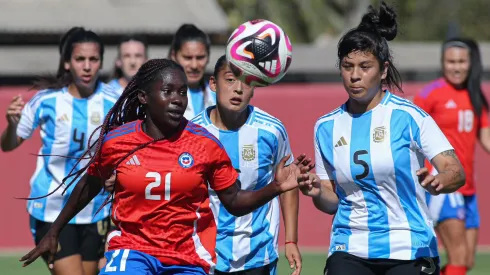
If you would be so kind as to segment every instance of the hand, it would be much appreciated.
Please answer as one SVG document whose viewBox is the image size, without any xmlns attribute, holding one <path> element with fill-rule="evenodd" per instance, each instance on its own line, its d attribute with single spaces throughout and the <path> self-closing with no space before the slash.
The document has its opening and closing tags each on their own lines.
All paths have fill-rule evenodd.
<svg viewBox="0 0 490 275">
<path fill-rule="evenodd" d="M 116 171 L 114 171 L 110 178 L 105 181 L 104 186 L 104 190 L 107 192 L 112 193 L 114 190 L 117 177 L 117 175 Z"/>
<path fill-rule="evenodd" d="M 301 174 L 306 173 L 310 170 L 310 166 L 311 160 L 306 158 L 305 154 L 302 154 L 292 163 L 288 166 L 285 166 L 285 163 L 290 159 L 290 154 L 282 158 L 277 167 L 275 174 L 275 180 L 278 186 L 281 193 L 286 192 L 293 189 L 298 187 L 297 177 L 299 172 L 300 176 Z M 301 165 L 301 169 L 297 168 Z"/>
<path fill-rule="evenodd" d="M 16 95 L 12 100 L 7 110 L 7 114 L 6 117 L 9 125 L 17 125 L 19 121 L 21 116 L 22 108 L 24 106 L 24 102 L 21 96 L 22 95 Z"/>
<path fill-rule="evenodd" d="M 23 267 L 27 266 L 36 260 L 40 256 L 48 252 L 48 267 L 53 270 L 54 266 L 54 257 L 57 252 L 58 248 L 58 234 L 54 230 L 50 229 L 46 235 L 45 235 L 37 246 L 27 254 L 19 260 L 24 262 Z"/>
<path fill-rule="evenodd" d="M 316 174 L 312 173 L 306 173 L 299 175 L 297 179 L 299 186 L 300 191 L 305 195 L 307 196 L 314 197 L 319 197 L 321 194 L 321 181 L 319 177 Z"/>
<path fill-rule="evenodd" d="M 443 184 L 440 181 L 437 176 L 434 176 L 430 174 L 428 169 L 425 167 L 422 168 L 416 171 L 416 174 L 418 177 L 419 182 L 429 193 L 433 195 L 437 195 L 441 193 L 440 191 L 444 188 Z"/>
<path fill-rule="evenodd" d="M 285 255 L 289 263 L 291 269 L 295 269 L 291 275 L 300 275 L 302 267 L 302 258 L 298 248 L 296 244 L 292 243 L 288 243 L 285 247 Z"/>
<path fill-rule="evenodd" d="M 295 169 L 296 176 L 297 178 L 300 174 L 309 172 L 310 171 L 315 167 L 315 164 L 314 163 L 310 163 L 312 162 L 311 158 L 306 158 L 306 154 L 302 154 L 296 158 L 291 165 L 290 164 L 291 169 Z"/>
</svg>

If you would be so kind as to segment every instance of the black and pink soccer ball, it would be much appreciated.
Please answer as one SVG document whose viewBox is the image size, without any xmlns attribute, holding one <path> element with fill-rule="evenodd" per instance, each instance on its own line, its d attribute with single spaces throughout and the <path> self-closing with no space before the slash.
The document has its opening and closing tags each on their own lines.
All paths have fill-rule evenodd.
<svg viewBox="0 0 490 275">
<path fill-rule="evenodd" d="M 231 69 L 236 77 L 248 85 L 261 87 L 268 86 L 279 81 L 287 72 L 290 66 L 292 59 L 292 46 L 288 37 L 284 31 L 277 25 L 270 21 L 258 19 L 246 22 L 239 26 L 232 34 L 228 40 L 226 50 L 226 57 L 230 64 Z"/>
</svg>

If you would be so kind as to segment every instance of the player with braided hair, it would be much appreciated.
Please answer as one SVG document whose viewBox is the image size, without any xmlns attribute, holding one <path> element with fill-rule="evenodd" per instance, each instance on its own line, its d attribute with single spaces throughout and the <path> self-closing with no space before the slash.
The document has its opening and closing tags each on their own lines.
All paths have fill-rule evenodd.
<svg viewBox="0 0 490 275">
<path fill-rule="evenodd" d="M 57 217 L 73 189 L 67 189 L 65 194 L 58 188 L 71 169 L 78 169 L 85 164 L 86 160 L 76 161 L 87 150 L 89 134 L 101 125 L 103 119 L 116 101 L 109 86 L 101 82 L 98 77 L 104 53 L 104 46 L 99 36 L 93 32 L 75 26 L 63 36 L 59 45 L 60 60 L 56 76 L 44 78 L 35 83 L 35 88 L 40 89 L 25 106 L 20 96 L 15 97 L 7 112 L 8 126 L 1 136 L 1 149 L 5 152 L 14 150 L 30 137 L 37 128 L 41 129 L 42 146 L 39 153 L 36 170 L 30 181 L 30 197 L 38 197 L 56 189 L 51 196 L 29 201 L 27 207 L 30 217 L 31 232 L 37 245 L 45 235 L 51 224 Z M 108 194 L 96 194 L 68 223 L 59 234 L 54 264 L 53 274 L 94 274 L 98 273 L 97 262 L 103 255 L 103 248 L 109 222 L 110 206 L 104 207 L 95 215 L 96 210 L 100 208 Z"/>
<path fill-rule="evenodd" d="M 184 114 L 187 103 L 187 79 L 183 68 L 172 60 L 156 59 L 146 62 L 137 72 L 105 119 L 97 141 L 93 146 L 94 154 L 86 153 L 90 159 L 84 167 L 71 173 L 63 181 L 71 180 L 68 186 L 81 177 L 67 203 L 43 240 L 30 252 L 20 259 L 27 265 L 44 253 L 52 261 L 59 233 L 69 220 L 97 194 L 101 192 L 104 183 L 115 170 L 118 174 L 114 190 L 112 218 L 120 230 L 119 235 L 111 239 L 106 257 L 108 262 L 100 274 L 202 274 L 213 273 L 215 262 L 216 224 L 209 205 L 208 184 L 217 194 L 223 206 L 234 215 L 241 216 L 251 212 L 284 192 L 297 188 L 296 171 L 298 165 L 303 174 L 309 169 L 309 162 L 303 154 L 289 166 L 284 166 L 289 156 L 282 158 L 275 173 L 275 182 L 257 191 L 241 191 L 238 175 L 220 142 L 205 129 L 185 119 Z"/>
</svg>

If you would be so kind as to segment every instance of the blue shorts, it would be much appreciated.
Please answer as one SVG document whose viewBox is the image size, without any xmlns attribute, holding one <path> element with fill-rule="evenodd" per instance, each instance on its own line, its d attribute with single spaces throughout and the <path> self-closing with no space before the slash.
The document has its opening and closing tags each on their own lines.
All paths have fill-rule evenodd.
<svg viewBox="0 0 490 275">
<path fill-rule="evenodd" d="M 196 266 L 190 266 L 164 265 L 156 258 L 147 254 L 135 250 L 125 249 L 120 249 L 116 250 L 105 252 L 107 263 L 104 268 L 100 271 L 99 275 L 162 275 L 204 275 L 208 274 L 200 267 Z"/>
<path fill-rule="evenodd" d="M 433 196 L 427 193 L 427 202 L 429 209 L 430 215 L 435 224 L 436 225 L 448 219 L 456 219 L 465 221 L 467 229 L 474 228 L 479 228 L 480 222 L 479 212 L 478 211 L 476 195 L 468 196 L 463 196 L 461 193 L 455 192 L 448 194 L 442 194 L 435 196 Z"/>
<path fill-rule="evenodd" d="M 465 205 L 466 217 L 466 228 L 469 229 L 478 229 L 480 226 L 480 216 L 478 208 L 478 204 L 476 195 L 473 195 L 469 196 L 464 196 Z"/>
</svg>

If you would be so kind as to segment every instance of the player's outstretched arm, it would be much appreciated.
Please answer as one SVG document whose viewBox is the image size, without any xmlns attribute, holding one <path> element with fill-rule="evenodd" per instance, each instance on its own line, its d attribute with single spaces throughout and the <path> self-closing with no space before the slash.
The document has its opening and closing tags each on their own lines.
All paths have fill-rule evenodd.
<svg viewBox="0 0 490 275">
<path fill-rule="evenodd" d="M 435 177 L 429 173 L 428 169 L 424 167 L 417 171 L 417 176 L 418 174 L 420 184 L 432 194 L 435 195 L 442 193 L 450 193 L 454 192 L 464 185 L 466 179 L 464 170 L 459 160 L 456 155 L 454 150 L 447 150 L 435 156 L 431 161 L 439 173 Z"/>
<path fill-rule="evenodd" d="M 322 180 L 315 174 L 310 174 L 306 173 L 298 176 L 299 189 L 304 195 L 312 197 L 313 202 L 316 208 L 321 211 L 328 214 L 332 215 L 336 213 L 338 206 L 339 201 L 337 196 L 334 190 L 334 182 L 330 180 Z"/>
<path fill-rule="evenodd" d="M 256 191 L 241 190 L 239 180 L 231 186 L 225 189 L 217 191 L 216 192 L 221 202 L 230 214 L 237 216 L 242 216 L 250 213 L 256 209 L 262 206 L 277 196 L 283 193 L 298 187 L 296 170 L 289 166 L 285 168 L 285 163 L 290 157 L 290 155 L 286 155 L 279 163 L 276 172 L 275 181 Z M 302 165 L 301 173 L 307 173 L 310 169 L 310 164 L 311 160 L 302 155 L 300 162 Z"/>
<path fill-rule="evenodd" d="M 27 266 L 34 261 L 40 256 L 48 252 L 48 264 L 50 269 L 53 269 L 54 256 L 57 251 L 58 245 L 58 237 L 61 230 L 67 223 L 91 201 L 102 189 L 102 180 L 96 177 L 85 174 L 76 185 L 66 204 L 57 218 L 51 226 L 48 232 L 34 249 L 20 259 L 20 261 L 24 261 L 23 266 Z"/>
</svg>

